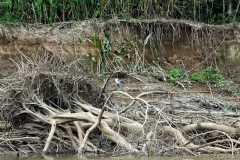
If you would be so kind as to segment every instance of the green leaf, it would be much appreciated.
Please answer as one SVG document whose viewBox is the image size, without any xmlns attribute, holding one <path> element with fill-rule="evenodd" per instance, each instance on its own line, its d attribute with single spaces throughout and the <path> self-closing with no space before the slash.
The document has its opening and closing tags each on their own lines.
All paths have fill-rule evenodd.
<svg viewBox="0 0 240 160">
<path fill-rule="evenodd" d="M 86 38 L 87 41 L 91 43 L 92 43 L 94 42 L 90 39 Z"/>
<path fill-rule="evenodd" d="M 35 6 L 36 6 L 40 7 L 38 6 L 42 4 L 42 0 L 37 0 L 35 1 L 34 2 Z"/>
<path fill-rule="evenodd" d="M 94 46 L 97 50 L 98 48 L 99 50 L 98 40 L 96 36 L 94 36 L 94 42 L 93 40 Z"/>
<path fill-rule="evenodd" d="M 123 52 L 124 48 L 125 47 L 122 47 L 118 49 L 117 52 L 117 53 L 121 54 Z"/>
<path fill-rule="evenodd" d="M 78 58 L 77 60 L 82 61 L 83 60 L 84 61 L 86 59 L 82 58 Z"/>
<path fill-rule="evenodd" d="M 152 33 L 148 35 L 144 41 L 144 47 L 148 42 L 149 38 L 151 37 Z"/>
<path fill-rule="evenodd" d="M 88 56 L 91 61 L 95 61 L 95 57 L 93 57 L 92 52 L 91 54 L 89 51 Z"/>
<path fill-rule="evenodd" d="M 98 10 L 96 11 L 95 11 L 92 17 L 92 18 L 96 18 L 98 16 L 99 12 Z"/>
<path fill-rule="evenodd" d="M 117 56 L 113 58 L 113 61 L 118 61 L 122 60 L 122 58 L 118 56 Z"/>
<path fill-rule="evenodd" d="M 91 60 L 93 56 L 92 57 L 92 53 L 91 54 L 89 51 L 88 56 Z"/>
</svg>

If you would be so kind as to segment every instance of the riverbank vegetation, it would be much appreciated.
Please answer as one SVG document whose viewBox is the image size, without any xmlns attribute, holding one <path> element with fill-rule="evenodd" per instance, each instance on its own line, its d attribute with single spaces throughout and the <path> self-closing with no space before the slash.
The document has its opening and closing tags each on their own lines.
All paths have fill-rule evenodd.
<svg viewBox="0 0 240 160">
<path fill-rule="evenodd" d="M 0 20 L 4 22 L 18 22 L 39 23 L 50 24 L 58 22 L 75 21 L 97 18 L 102 20 L 118 18 L 119 19 L 151 19 L 156 18 L 160 19 L 162 18 L 181 19 L 206 23 L 211 24 L 220 24 L 236 22 L 240 21 L 240 12 L 239 8 L 240 2 L 239 0 L 224 0 L 220 1 L 210 0 L 121 0 L 117 1 L 113 0 L 72 0 L 70 1 L 62 0 L 4 0 L 0 2 L 0 12 L 1 16 Z"/>
</svg>

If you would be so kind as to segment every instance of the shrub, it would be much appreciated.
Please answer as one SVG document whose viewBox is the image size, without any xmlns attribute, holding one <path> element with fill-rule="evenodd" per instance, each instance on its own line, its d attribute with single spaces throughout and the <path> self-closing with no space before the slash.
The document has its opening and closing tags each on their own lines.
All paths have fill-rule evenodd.
<svg viewBox="0 0 240 160">
<path fill-rule="evenodd" d="M 202 71 L 197 70 L 192 74 L 190 74 L 189 79 L 193 80 L 194 81 L 204 82 L 208 81 L 215 84 L 219 82 L 219 80 L 222 80 L 223 78 L 223 77 L 220 73 L 219 75 L 219 70 L 216 68 L 214 68 L 211 66 L 206 68 Z"/>
<path fill-rule="evenodd" d="M 203 82 L 204 78 L 204 76 L 203 72 L 202 72 L 198 70 L 197 69 L 194 73 L 189 76 L 189 79 L 195 81 Z"/>
<path fill-rule="evenodd" d="M 220 73 L 219 75 L 219 71 L 218 68 L 213 68 L 211 65 L 209 68 L 208 66 L 205 70 L 204 68 L 203 75 L 203 77 L 208 81 L 212 82 L 213 83 L 217 83 L 218 81 L 223 79 L 223 77 Z"/>
<path fill-rule="evenodd" d="M 196 70 L 195 72 L 189 75 L 189 79 L 195 81 L 201 82 L 204 83 L 209 82 L 214 84 L 214 88 L 215 87 L 221 90 L 228 91 L 230 93 L 237 92 L 236 85 L 235 87 L 233 81 L 226 80 L 223 76 L 223 75 L 220 74 L 218 69 L 211 66 L 206 68 L 202 71 Z"/>
<path fill-rule="evenodd" d="M 169 75 L 168 81 L 170 82 L 174 82 L 172 83 L 176 82 L 177 79 L 183 76 L 185 72 L 184 69 L 180 69 L 175 68 L 171 69 L 170 68 Z"/>
</svg>

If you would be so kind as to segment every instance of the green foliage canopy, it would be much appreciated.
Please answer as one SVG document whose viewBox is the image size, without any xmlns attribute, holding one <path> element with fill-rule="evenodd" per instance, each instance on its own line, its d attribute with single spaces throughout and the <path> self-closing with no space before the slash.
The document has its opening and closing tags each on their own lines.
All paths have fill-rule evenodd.
<svg viewBox="0 0 240 160">
<path fill-rule="evenodd" d="M 104 19 L 108 19 L 116 17 L 122 19 L 129 19 L 133 18 L 137 19 L 156 18 L 161 18 L 163 17 L 168 18 L 183 19 L 207 23 L 216 24 L 228 23 L 238 21 L 240 21 L 240 9 L 239 11 L 240 0 L 224 0 L 220 1 L 216 0 L 116 0 L 47 0 L 0 0 L 0 13 L 1 15 L 0 20 L 7 22 L 17 22 L 40 23 L 50 24 L 55 22 L 72 21 L 76 21 L 95 18 Z"/>
</svg>

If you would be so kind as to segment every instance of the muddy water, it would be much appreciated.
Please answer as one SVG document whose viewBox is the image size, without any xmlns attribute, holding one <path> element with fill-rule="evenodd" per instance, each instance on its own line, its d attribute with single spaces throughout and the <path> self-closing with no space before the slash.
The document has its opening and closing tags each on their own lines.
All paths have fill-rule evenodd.
<svg viewBox="0 0 240 160">
<path fill-rule="evenodd" d="M 131 156 L 113 157 L 108 157 L 94 156 L 78 157 L 77 155 L 69 154 L 63 154 L 59 155 L 50 155 L 46 156 L 38 155 L 31 156 L 9 157 L 0 157 L 0 160 L 100 160 L 98 159 L 103 160 L 240 160 L 240 157 L 222 156 L 202 156 L 198 157 L 184 156 L 166 157 L 167 156 L 159 157 L 141 157 Z"/>
</svg>

